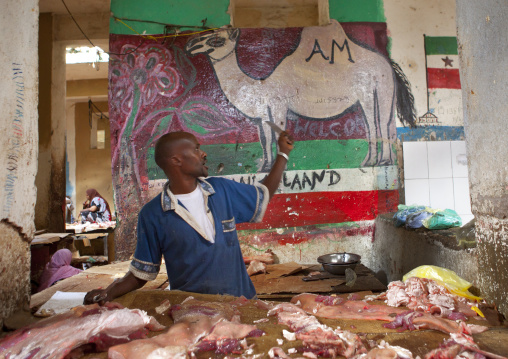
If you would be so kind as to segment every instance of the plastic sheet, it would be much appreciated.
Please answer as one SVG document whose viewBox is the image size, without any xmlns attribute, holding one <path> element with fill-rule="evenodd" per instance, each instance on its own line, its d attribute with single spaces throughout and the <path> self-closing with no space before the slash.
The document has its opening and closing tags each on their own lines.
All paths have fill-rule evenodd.
<svg viewBox="0 0 508 359">
<path fill-rule="evenodd" d="M 452 293 L 476 301 L 481 301 L 482 298 L 475 296 L 467 290 L 472 286 L 472 284 L 458 276 L 454 271 L 448 269 L 430 265 L 426 265 L 415 268 L 403 276 L 403 281 L 405 281 L 411 277 L 415 277 L 431 279 L 448 289 Z"/>
<path fill-rule="evenodd" d="M 454 210 L 448 209 L 440 210 L 435 213 L 429 218 L 423 221 L 423 226 L 429 229 L 445 229 L 455 227 L 459 227 L 463 224 L 461 218 Z"/>
</svg>

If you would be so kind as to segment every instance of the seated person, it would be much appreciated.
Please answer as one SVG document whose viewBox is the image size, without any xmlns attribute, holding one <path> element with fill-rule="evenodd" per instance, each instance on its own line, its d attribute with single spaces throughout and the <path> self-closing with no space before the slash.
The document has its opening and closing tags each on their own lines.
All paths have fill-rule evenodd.
<svg viewBox="0 0 508 359">
<path fill-rule="evenodd" d="M 75 222 L 73 214 L 74 208 L 74 206 L 70 197 L 68 196 L 66 196 L 65 213 L 65 221 L 67 224 L 71 224 Z"/>
<path fill-rule="evenodd" d="M 84 209 L 80 211 L 81 221 L 83 223 L 87 221 L 101 223 L 99 222 L 111 221 L 111 213 L 109 205 L 107 201 L 94 189 L 88 189 L 86 192 L 86 196 L 87 200 L 83 204 Z"/>
<path fill-rule="evenodd" d="M 68 249 L 60 249 L 54 253 L 50 261 L 46 266 L 41 276 L 40 280 L 40 284 L 37 291 L 39 292 L 51 286 L 58 281 L 67 278 L 71 277 L 81 272 L 81 270 L 73 267 L 70 265 L 72 258 L 72 252 Z"/>
</svg>

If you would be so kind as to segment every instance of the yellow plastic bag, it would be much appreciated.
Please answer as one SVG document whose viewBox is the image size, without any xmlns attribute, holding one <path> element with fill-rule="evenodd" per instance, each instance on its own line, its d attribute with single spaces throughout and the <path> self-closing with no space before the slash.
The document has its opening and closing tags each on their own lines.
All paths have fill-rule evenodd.
<svg viewBox="0 0 508 359">
<path fill-rule="evenodd" d="M 458 276 L 455 272 L 448 269 L 430 265 L 423 265 L 412 270 L 403 276 L 403 281 L 405 281 L 411 277 L 415 277 L 431 279 L 448 289 L 452 293 L 476 301 L 481 301 L 482 298 L 475 296 L 467 290 L 472 286 L 472 284 Z"/>
</svg>

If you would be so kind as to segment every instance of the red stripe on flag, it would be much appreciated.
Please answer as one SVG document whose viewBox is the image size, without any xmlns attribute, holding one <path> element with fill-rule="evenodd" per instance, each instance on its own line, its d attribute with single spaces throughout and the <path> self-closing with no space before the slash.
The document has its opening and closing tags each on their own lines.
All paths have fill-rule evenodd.
<svg viewBox="0 0 508 359">
<path fill-rule="evenodd" d="M 399 196 L 398 190 L 356 191 L 332 192 L 312 192 L 292 194 L 279 194 L 274 196 L 269 204 L 262 223 L 237 224 L 238 230 L 253 229 L 276 228 L 302 226 L 318 224 L 352 222 L 357 221 L 374 219 L 378 214 L 397 211 Z"/>
<path fill-rule="evenodd" d="M 458 69 L 427 68 L 428 84 L 428 88 L 440 88 L 457 89 L 461 89 L 460 77 Z"/>
</svg>

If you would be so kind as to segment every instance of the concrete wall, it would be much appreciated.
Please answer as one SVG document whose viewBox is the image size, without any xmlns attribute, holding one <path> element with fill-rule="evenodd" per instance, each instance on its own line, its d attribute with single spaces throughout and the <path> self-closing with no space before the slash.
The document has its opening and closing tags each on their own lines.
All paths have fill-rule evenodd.
<svg viewBox="0 0 508 359">
<path fill-rule="evenodd" d="M 86 156 L 90 151 L 90 126 L 83 131 L 82 126 L 79 126 L 80 131 L 76 133 L 76 124 L 77 120 L 76 105 L 81 104 L 79 107 L 79 115 L 80 121 L 89 122 L 84 116 L 89 116 L 88 111 L 88 99 L 92 100 L 94 104 L 107 101 L 108 93 L 108 82 L 107 78 L 93 78 L 93 76 L 104 76 L 103 70 L 99 71 L 93 70 L 91 64 L 73 64 L 67 66 L 67 74 L 71 73 L 78 72 L 74 67 L 78 67 L 81 71 L 86 73 L 88 78 L 80 80 L 68 80 L 66 88 L 67 109 L 66 114 L 67 121 L 66 140 L 66 167 L 67 173 L 66 194 L 71 197 L 75 207 L 74 216 L 81 210 L 81 204 L 85 201 L 84 192 L 88 187 L 89 177 L 86 173 L 88 171 L 92 171 L 95 179 L 93 182 L 102 188 L 95 188 L 102 194 L 101 189 L 105 192 L 103 195 L 107 195 L 107 189 L 112 187 L 110 160 L 104 162 L 102 160 L 98 166 L 91 166 L 86 161 Z M 85 175 L 81 171 L 82 176 L 76 177 L 77 163 L 78 158 L 80 162 L 79 167 L 84 166 L 85 170 Z M 110 192 L 110 199 L 106 198 L 112 210 L 114 210 L 114 202 L 112 199 L 112 192 Z M 108 159 L 110 158 L 110 153 L 104 154 L 102 150 L 93 150 L 94 155 L 98 151 Z M 101 68 L 106 68 L 105 76 L 107 77 L 107 67 L 104 63 Z M 82 184 L 77 182 L 78 179 L 85 182 Z M 109 136 L 109 128 L 106 129 L 108 136 Z M 109 138 L 105 139 L 109 143 Z M 105 167 L 105 163 L 110 164 Z M 105 113 L 107 116 L 107 107 Z M 84 154 L 80 153 L 84 150 Z"/>
<path fill-rule="evenodd" d="M 506 116 L 508 105 L 506 98 L 508 90 L 508 39 L 505 32 L 508 27 L 508 4 L 501 0 L 487 0 L 479 2 L 471 0 L 457 2 L 457 18 L 461 67 L 465 70 L 461 74 L 466 129 L 472 211 L 476 218 L 476 229 L 478 245 L 478 282 L 485 296 L 496 303 L 501 312 L 508 316 L 508 153 L 506 149 L 506 139 L 508 135 Z"/>
<path fill-rule="evenodd" d="M 0 130 L 3 135 L 0 139 L 0 199 L 1 207 L 0 236 L 0 325 L 15 311 L 28 307 L 30 297 L 30 258 L 29 245 L 34 233 L 34 209 L 36 197 L 35 176 L 37 169 L 37 158 L 38 148 L 37 144 L 38 60 L 37 50 L 39 18 L 37 1 L 33 0 L 21 2 L 9 0 L 3 2 L 0 17 L 0 32 L 5 35 L 0 41 L 0 74 L 1 78 L 0 97 Z"/>
<path fill-rule="evenodd" d="M 474 243 L 474 238 L 468 238 L 461 229 L 433 231 L 406 229 L 402 227 L 395 227 L 392 215 L 382 215 L 375 219 L 376 226 L 375 237 L 370 257 L 362 258 L 362 262 L 367 262 L 378 278 L 386 284 L 392 281 L 401 280 L 404 275 L 414 268 L 424 265 L 432 265 L 452 270 L 459 276 L 476 286 L 480 284 L 477 277 L 478 265 L 476 259 L 478 251 L 474 248 L 467 248 L 461 245 L 461 240 L 468 240 Z"/>
<path fill-rule="evenodd" d="M 85 193 L 88 188 L 95 188 L 108 202 L 113 213 L 115 210 L 114 205 L 111 172 L 111 161 L 110 142 L 106 140 L 105 149 L 90 149 L 91 128 L 89 122 L 88 102 L 75 104 L 75 133 L 77 134 L 75 139 L 76 167 L 76 199 L 75 206 L 78 213 L 82 208 L 82 203 L 86 200 Z M 110 138 L 109 123 L 107 119 L 98 120 L 97 129 L 106 131 L 106 139 Z M 108 106 L 107 102 L 93 102 L 104 113 L 108 113 Z"/>
</svg>

